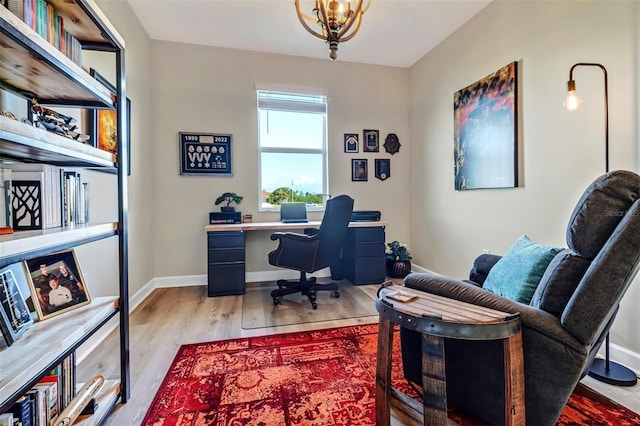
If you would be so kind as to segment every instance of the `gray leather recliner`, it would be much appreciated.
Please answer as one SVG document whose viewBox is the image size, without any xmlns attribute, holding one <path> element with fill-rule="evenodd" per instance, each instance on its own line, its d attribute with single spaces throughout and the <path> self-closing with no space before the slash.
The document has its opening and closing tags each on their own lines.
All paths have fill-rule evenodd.
<svg viewBox="0 0 640 426">
<path fill-rule="evenodd" d="M 411 274 L 404 279 L 404 286 L 507 312 L 519 313 L 522 321 L 525 377 L 526 424 L 533 426 L 555 425 L 563 408 L 580 379 L 585 375 L 612 323 L 622 298 L 637 273 L 640 261 L 640 176 L 632 172 L 619 170 L 599 177 L 586 190 L 575 207 L 566 230 L 567 249 L 557 254 L 548 267 L 529 305 L 511 301 L 481 288 L 485 275 L 479 266 L 484 262 L 490 268 L 496 259 L 488 257 L 477 258 L 469 281 L 460 281 L 432 274 Z M 445 339 L 445 349 L 448 402 L 493 425 L 504 425 L 503 366 L 502 343 L 498 341 L 470 341 Z M 421 335 L 401 328 L 401 345 L 405 377 L 421 386 Z"/>
</svg>

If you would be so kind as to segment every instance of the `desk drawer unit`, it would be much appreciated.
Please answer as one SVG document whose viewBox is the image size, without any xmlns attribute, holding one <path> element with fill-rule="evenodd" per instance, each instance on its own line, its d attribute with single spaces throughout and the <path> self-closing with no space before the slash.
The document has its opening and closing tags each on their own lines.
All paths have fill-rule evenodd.
<svg viewBox="0 0 640 426">
<path fill-rule="evenodd" d="M 342 250 L 341 266 L 343 277 L 350 281 L 353 285 L 370 284 L 378 284 L 383 282 L 386 274 L 385 267 L 385 229 L 382 227 L 353 227 L 348 230 Z"/>
<path fill-rule="evenodd" d="M 240 295 L 245 293 L 245 235 L 243 231 L 216 231 L 214 232 L 208 232 L 208 296 Z"/>
</svg>

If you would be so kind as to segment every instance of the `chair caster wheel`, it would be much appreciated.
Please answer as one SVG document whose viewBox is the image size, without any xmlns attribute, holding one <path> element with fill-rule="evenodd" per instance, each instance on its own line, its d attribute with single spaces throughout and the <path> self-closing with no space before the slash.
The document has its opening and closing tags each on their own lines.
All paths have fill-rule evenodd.
<svg viewBox="0 0 640 426">
<path fill-rule="evenodd" d="M 334 294 L 335 298 L 339 298 L 340 297 L 340 293 L 339 291 L 335 291 Z"/>
<path fill-rule="evenodd" d="M 277 298 L 273 298 L 273 304 L 274 306 L 279 304 L 279 299 Z"/>
<path fill-rule="evenodd" d="M 312 309 L 316 310 L 318 306 L 317 303 L 313 302 L 312 303 Z"/>
</svg>

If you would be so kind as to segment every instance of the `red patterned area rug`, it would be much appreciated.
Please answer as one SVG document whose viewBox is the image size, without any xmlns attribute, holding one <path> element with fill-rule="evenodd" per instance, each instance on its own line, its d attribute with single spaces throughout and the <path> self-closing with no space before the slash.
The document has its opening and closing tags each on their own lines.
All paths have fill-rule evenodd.
<svg viewBox="0 0 640 426">
<path fill-rule="evenodd" d="M 245 425 L 259 426 L 328 425 L 375 425 L 375 373 L 378 324 L 365 325 L 228 340 L 186 345 L 180 348 L 143 421 L 142 426 Z M 640 425 L 640 416 L 623 407 L 613 410 L 593 401 L 574 394 L 565 408 L 557 425 Z M 402 378 L 398 337 L 394 341 L 393 371 L 392 380 L 395 387 L 411 396 L 416 397 L 414 389 Z M 477 426 L 483 424 L 458 411 L 451 409 L 448 418 L 463 426 Z"/>
</svg>

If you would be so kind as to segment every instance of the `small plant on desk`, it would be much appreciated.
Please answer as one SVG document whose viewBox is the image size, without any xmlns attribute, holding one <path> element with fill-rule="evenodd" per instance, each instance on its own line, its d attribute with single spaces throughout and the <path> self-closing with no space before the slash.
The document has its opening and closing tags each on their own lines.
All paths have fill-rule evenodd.
<svg viewBox="0 0 640 426">
<path fill-rule="evenodd" d="M 229 205 L 234 202 L 238 205 L 243 201 L 243 197 L 233 192 L 226 192 L 221 195 L 215 200 L 215 205 L 218 205 L 226 201 L 226 206 L 221 206 L 221 212 L 235 212 L 235 208 Z"/>
</svg>

